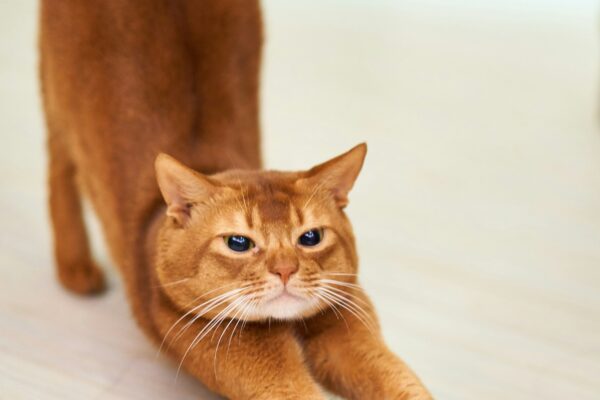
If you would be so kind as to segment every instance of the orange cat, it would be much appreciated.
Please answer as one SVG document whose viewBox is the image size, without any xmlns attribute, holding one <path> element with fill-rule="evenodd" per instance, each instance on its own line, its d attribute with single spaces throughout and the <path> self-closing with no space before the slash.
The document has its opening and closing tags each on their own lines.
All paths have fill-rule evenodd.
<svg viewBox="0 0 600 400">
<path fill-rule="evenodd" d="M 186 369 L 214 391 L 232 399 L 323 399 L 322 386 L 349 399 L 428 399 L 432 398 L 407 366 L 389 351 L 382 340 L 372 305 L 356 281 L 357 258 L 351 225 L 343 211 L 367 150 L 363 144 L 338 157 L 304 172 L 260 171 L 257 92 L 261 41 L 260 11 L 257 2 L 229 0 L 117 0 L 91 3 L 72 0 L 43 0 L 42 4 L 40 38 L 43 96 L 48 130 L 50 202 L 58 277 L 67 288 L 83 295 L 103 290 L 103 275 L 91 258 L 81 211 L 81 196 L 86 194 L 99 217 L 112 255 L 122 274 L 136 319 L 147 335 Z"/>
</svg>

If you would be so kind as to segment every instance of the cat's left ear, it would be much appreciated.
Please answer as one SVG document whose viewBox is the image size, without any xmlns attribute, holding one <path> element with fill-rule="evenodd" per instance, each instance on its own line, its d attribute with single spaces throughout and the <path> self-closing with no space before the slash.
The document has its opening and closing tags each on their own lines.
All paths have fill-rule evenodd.
<svg viewBox="0 0 600 400">
<path fill-rule="evenodd" d="M 367 151 L 367 147 L 366 143 L 361 143 L 350 150 L 324 163 L 317 165 L 306 172 L 305 178 L 301 178 L 298 182 L 301 185 L 305 185 L 316 188 L 319 187 L 330 191 L 339 207 L 344 208 L 348 203 L 348 195 L 354 184 L 363 165 Z"/>
<path fill-rule="evenodd" d="M 191 209 L 193 204 L 212 195 L 217 191 L 217 187 L 205 176 L 186 166 L 167 154 L 161 153 L 156 159 L 155 164 L 156 176 L 159 188 L 167 205 L 167 215 L 173 218 L 179 224 L 183 226 L 186 224 L 191 216 Z"/>
</svg>

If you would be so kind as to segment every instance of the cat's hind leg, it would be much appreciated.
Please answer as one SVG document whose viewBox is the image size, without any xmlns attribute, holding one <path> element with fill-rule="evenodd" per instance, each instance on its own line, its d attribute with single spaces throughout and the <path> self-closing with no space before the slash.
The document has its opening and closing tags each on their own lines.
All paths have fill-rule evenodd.
<svg viewBox="0 0 600 400">
<path fill-rule="evenodd" d="M 69 156 L 61 137 L 54 132 L 50 131 L 48 137 L 49 163 L 48 167 L 49 193 L 49 204 L 53 233 L 54 252 L 57 275 L 63 286 L 72 291 L 79 294 L 94 294 L 102 291 L 105 285 L 103 273 L 92 260 L 84 221 L 80 196 L 76 180 L 76 168 Z"/>
</svg>

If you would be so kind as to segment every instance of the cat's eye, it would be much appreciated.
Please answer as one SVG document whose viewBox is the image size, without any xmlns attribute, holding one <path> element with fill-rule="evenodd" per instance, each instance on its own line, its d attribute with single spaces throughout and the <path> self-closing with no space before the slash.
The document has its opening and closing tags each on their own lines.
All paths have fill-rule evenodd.
<svg viewBox="0 0 600 400">
<path fill-rule="evenodd" d="M 255 245 L 253 241 L 247 237 L 239 235 L 233 235 L 229 236 L 224 236 L 224 240 L 227 246 L 232 250 L 236 252 L 245 252 L 255 247 Z"/>
<path fill-rule="evenodd" d="M 323 229 L 312 229 L 303 233 L 298 239 L 298 243 L 303 246 L 310 247 L 315 246 L 320 243 L 323 237 Z"/>
</svg>

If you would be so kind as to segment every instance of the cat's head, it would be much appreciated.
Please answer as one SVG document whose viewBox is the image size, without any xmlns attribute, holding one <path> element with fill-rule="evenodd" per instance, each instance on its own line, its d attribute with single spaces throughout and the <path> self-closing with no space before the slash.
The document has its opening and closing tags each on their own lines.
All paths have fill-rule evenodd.
<svg viewBox="0 0 600 400">
<path fill-rule="evenodd" d="M 232 170 L 208 176 L 196 172 L 167 155 L 160 154 L 156 161 L 157 180 L 167 206 L 167 217 L 160 231 L 155 261 L 160 284 L 167 295 L 182 310 L 212 318 L 220 315 L 243 320 L 292 319 L 308 317 L 329 306 L 356 278 L 357 258 L 352 228 L 343 210 L 348 203 L 348 195 L 361 169 L 366 153 L 366 145 L 362 144 L 329 161 L 302 172 Z"/>
</svg>

